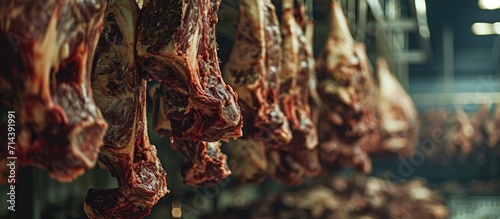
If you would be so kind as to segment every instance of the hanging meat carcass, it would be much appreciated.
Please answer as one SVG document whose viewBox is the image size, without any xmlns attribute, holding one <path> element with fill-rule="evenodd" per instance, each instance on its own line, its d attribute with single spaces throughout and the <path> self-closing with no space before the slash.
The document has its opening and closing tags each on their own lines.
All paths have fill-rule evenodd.
<svg viewBox="0 0 500 219">
<path fill-rule="evenodd" d="M 239 105 L 241 106 L 244 119 L 244 139 L 259 141 L 264 142 L 266 146 L 271 147 L 283 146 L 291 140 L 291 132 L 286 118 L 279 105 L 278 94 L 280 83 L 278 78 L 282 67 L 281 60 L 282 56 L 281 43 L 281 35 L 274 5 L 268 0 L 242 0 L 239 7 L 240 11 L 238 26 L 234 43 L 228 62 L 224 68 L 224 76 L 228 82 L 237 92 L 239 96 Z"/>
<path fill-rule="evenodd" d="M 449 124 L 448 122 L 447 122 L 450 116 L 448 110 L 442 109 L 437 110 L 429 109 L 423 116 L 420 125 L 421 129 L 420 134 L 420 138 L 423 147 L 425 147 L 427 151 L 427 155 L 431 160 L 435 161 L 442 160 L 442 155 L 445 147 L 446 139 L 446 130 Z"/>
<path fill-rule="evenodd" d="M 241 0 L 239 7 L 240 12 L 236 36 L 229 60 L 223 70 L 224 76 L 228 82 L 237 92 L 239 96 L 239 104 L 242 108 L 244 123 L 243 138 L 229 142 L 229 149 L 233 158 L 239 161 L 232 171 L 235 177 L 242 182 L 258 183 L 267 178 L 268 172 L 267 151 L 271 148 L 275 149 L 288 143 L 292 137 L 287 118 L 280 108 L 278 96 L 279 88 L 279 75 L 282 64 L 281 33 L 274 5 L 268 0 Z"/>
<path fill-rule="evenodd" d="M 200 141 L 196 142 L 184 140 L 177 140 L 172 143 L 172 147 L 183 155 L 186 161 L 182 165 L 182 174 L 184 178 L 184 183 L 188 185 L 200 187 L 211 186 L 218 184 L 232 174 L 227 164 L 227 156 L 220 151 L 220 142 L 210 142 Z"/>
<path fill-rule="evenodd" d="M 418 142 L 419 132 L 419 125 L 418 114 L 411 98 L 390 71 L 386 59 L 380 58 L 377 61 L 377 68 L 378 94 L 376 106 L 377 118 L 380 126 L 379 130 L 381 137 L 380 145 L 376 146 L 376 150 L 369 153 L 394 153 L 403 156 L 409 156 L 414 150 Z"/>
<path fill-rule="evenodd" d="M 376 130 L 375 105 L 375 88 L 371 72 L 369 68 L 364 45 L 355 42 L 350 33 L 346 19 L 342 11 L 340 3 L 332 0 L 331 9 L 330 34 L 325 46 L 316 63 L 316 69 L 319 83 L 318 91 L 323 103 L 323 110 L 319 127 L 319 146 L 321 162 L 326 169 L 333 169 L 342 166 L 353 166 L 362 171 L 367 172 L 371 169 L 371 162 L 367 155 L 370 147 L 376 147 L 378 143 L 378 134 Z"/>
<path fill-rule="evenodd" d="M 317 145 L 318 141 L 317 134 L 316 125 L 313 121 L 313 113 L 310 104 L 311 92 L 310 82 L 315 76 L 312 48 L 304 32 L 303 26 L 308 22 L 304 5 L 300 3 L 297 11 L 295 8 L 292 0 L 287 0 L 282 3 L 283 10 L 281 26 L 281 30 L 283 39 L 282 44 L 283 50 L 282 69 L 279 76 L 280 86 L 279 96 L 281 105 L 283 109 L 292 131 L 292 140 L 288 143 L 275 151 L 267 151 L 267 157 L 269 161 L 268 173 L 277 180 L 289 185 L 296 185 L 301 183 L 305 174 L 310 176 L 318 174 L 321 169 L 318 156 Z"/>
<path fill-rule="evenodd" d="M 471 123 L 470 119 L 466 113 L 463 109 L 459 108 L 450 116 L 449 120 L 449 124 L 446 129 L 446 140 L 443 157 L 447 157 L 450 159 L 456 157 L 460 160 L 464 161 L 467 157 L 473 150 L 473 146 L 472 142 L 475 131 Z"/>
<path fill-rule="evenodd" d="M 184 178 L 184 183 L 188 185 L 200 187 L 203 186 L 210 186 L 218 183 L 222 180 L 228 177 L 231 173 L 227 165 L 227 156 L 220 151 L 220 142 L 195 141 L 187 140 L 175 140 L 171 139 L 171 147 L 182 155 L 184 159 L 181 172 Z M 170 107 L 175 104 L 166 104 L 167 101 L 173 101 L 178 100 L 175 96 L 175 90 L 165 84 L 157 84 L 150 89 L 150 96 L 153 100 L 153 106 L 152 115 L 153 127 L 158 134 L 162 136 L 170 136 L 172 126 L 168 117 L 174 115 L 183 116 L 176 111 L 176 108 Z"/>
<path fill-rule="evenodd" d="M 137 49 L 138 62 L 146 78 L 159 80 L 174 92 L 164 97 L 169 108 L 173 113 L 168 116 L 168 124 L 171 128 L 171 136 L 176 139 L 211 142 L 221 140 L 227 141 L 231 138 L 239 138 L 242 134 L 242 117 L 237 101 L 237 94 L 223 81 L 219 66 L 216 48 L 215 35 L 215 25 L 218 21 L 217 15 L 219 0 L 145 0 L 141 12 L 140 25 L 138 29 Z"/>
<path fill-rule="evenodd" d="M 139 73 L 135 60 L 135 35 L 139 13 L 139 9 L 135 0 L 110 0 L 106 13 L 106 20 L 103 32 L 96 51 L 95 63 L 92 75 L 92 87 L 96 104 L 102 110 L 105 120 L 109 123 L 109 128 L 104 138 L 104 145 L 99 156 L 99 163 L 102 168 L 109 171 L 118 181 L 119 188 L 107 189 L 90 189 L 85 199 L 85 213 L 91 218 L 142 218 L 149 214 L 153 206 L 167 193 L 166 173 L 157 157 L 155 146 L 150 144 L 147 132 L 146 105 L 146 82 Z"/>
<path fill-rule="evenodd" d="M 0 1 L 0 78 L 1 102 L 16 113 L 16 156 L 21 163 L 34 165 L 46 169 L 51 177 L 64 182 L 71 181 L 86 170 L 94 167 L 107 125 L 93 100 L 90 84 L 90 74 L 94 52 L 102 29 L 103 17 L 107 2 L 103 0 L 92 1 L 86 0 L 50 0 L 46 1 Z"/>
<path fill-rule="evenodd" d="M 497 102 L 496 107 L 496 108 L 488 123 L 487 124 L 488 142 L 488 146 L 492 149 L 498 154 L 500 154 L 500 104 L 498 103 Z"/>
</svg>

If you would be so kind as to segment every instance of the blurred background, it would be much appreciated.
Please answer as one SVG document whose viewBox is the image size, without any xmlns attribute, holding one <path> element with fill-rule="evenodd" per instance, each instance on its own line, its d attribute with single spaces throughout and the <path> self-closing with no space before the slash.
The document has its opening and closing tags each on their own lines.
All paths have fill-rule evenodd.
<svg viewBox="0 0 500 219">
<path fill-rule="evenodd" d="M 423 130 L 432 127 L 435 116 L 441 113 L 451 117 L 458 110 L 463 110 L 470 118 L 483 106 L 491 119 L 500 99 L 500 0 L 342 0 L 343 9 L 349 21 L 351 32 L 356 40 L 365 43 L 372 64 L 377 56 L 387 57 L 392 71 L 413 99 L 421 117 Z M 451 218 L 500 218 L 500 149 L 483 141 L 471 153 L 463 156 L 451 152 L 445 155 L 426 154 L 421 160 L 412 161 L 407 158 L 373 158 L 373 170 L 368 176 L 403 184 L 417 180 L 443 196 Z M 270 179 L 258 185 L 240 185 L 231 177 L 215 187 L 194 188 L 183 185 L 180 172 L 181 156 L 170 148 L 168 139 L 159 137 L 150 129 L 151 142 L 157 146 L 158 155 L 167 173 L 168 188 L 172 191 L 156 205 L 148 218 L 200 218 L 206 215 L 218 215 L 211 218 L 229 218 L 229 212 L 236 218 L 242 218 L 257 203 L 269 203 L 269 195 L 281 192 L 290 193 L 305 191 L 322 186 L 335 190 L 335 179 L 345 179 L 363 184 L 351 170 L 347 169 L 335 174 L 307 179 L 300 187 L 287 187 Z M 63 218 L 86 218 L 83 209 L 83 200 L 88 188 L 112 188 L 117 186 L 114 178 L 107 172 L 97 167 L 70 183 L 60 183 L 49 178 L 45 171 L 30 167 L 22 167 L 19 171 L 16 201 L 16 218 L 52 219 Z M 238 14 L 238 0 L 222 0 L 217 31 L 221 66 L 227 61 L 236 29 Z M 329 0 L 306 0 L 310 13 L 315 22 L 314 51 L 316 56 L 321 52 L 328 34 L 330 13 Z M 0 201 L 0 218 L 15 218 L 7 210 L 7 202 Z M 0 193 L 7 194 L 7 186 L 1 185 Z M 280 0 L 274 2 L 280 15 Z M 292 218 L 311 218 L 299 214 Z M 421 140 L 430 138 L 423 132 Z M 443 142 L 435 147 L 445 147 Z M 275 206 L 276 211 L 285 207 Z"/>
</svg>

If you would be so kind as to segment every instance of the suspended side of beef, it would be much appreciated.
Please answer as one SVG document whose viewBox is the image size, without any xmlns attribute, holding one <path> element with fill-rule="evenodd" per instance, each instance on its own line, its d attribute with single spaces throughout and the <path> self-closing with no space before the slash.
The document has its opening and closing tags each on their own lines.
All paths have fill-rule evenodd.
<svg viewBox="0 0 500 219">
<path fill-rule="evenodd" d="M 371 170 L 371 162 L 364 148 L 378 145 L 378 135 L 376 131 L 375 104 L 375 91 L 373 79 L 368 66 L 368 61 L 364 45 L 354 42 L 349 30 L 346 19 L 341 9 L 340 3 L 332 1 L 331 5 L 332 11 L 330 34 L 323 51 L 317 60 L 316 67 L 318 78 L 318 92 L 324 104 L 322 117 L 324 120 L 320 121 L 320 152 L 321 160 L 325 168 L 334 168 L 338 165 L 353 166 L 365 172 Z"/>
<path fill-rule="evenodd" d="M 418 114 L 411 98 L 395 77 L 389 70 L 388 63 L 382 58 L 377 59 L 377 67 L 378 95 L 376 104 L 377 118 L 379 122 L 379 129 L 381 137 L 380 144 L 374 151 L 370 151 L 370 153 L 380 153 L 384 154 L 389 153 L 404 156 L 409 156 L 414 150 L 418 142 L 419 128 Z"/>
<path fill-rule="evenodd" d="M 281 70 L 281 60 L 282 56 L 281 43 L 281 36 L 280 29 L 274 5 L 268 0 L 259 1 L 255 0 L 242 0 L 239 7 L 240 11 L 238 26 L 234 43 L 229 60 L 223 70 L 224 76 L 228 82 L 237 92 L 239 96 L 239 104 L 242 108 L 242 112 L 244 116 L 244 139 L 259 141 L 264 142 L 267 147 L 273 147 L 282 146 L 290 141 L 292 136 L 289 128 L 288 121 L 280 108 L 278 97 L 278 91 L 280 83 L 278 77 Z"/>
<path fill-rule="evenodd" d="M 107 1 L 71 0 L 50 0 L 46 1 L 0 1 L 0 78 L 1 102 L 16 112 L 17 126 L 16 154 L 23 164 L 31 164 L 46 169 L 51 177 L 64 182 L 70 181 L 95 165 L 104 134 L 107 126 L 93 100 L 90 85 L 90 72 L 95 48 L 101 32 L 104 13 Z"/>
<path fill-rule="evenodd" d="M 311 93 L 310 80 L 316 77 L 315 74 L 312 50 L 310 43 L 305 34 L 303 27 L 308 22 L 306 14 L 305 4 L 299 4 L 297 9 L 293 7 L 293 1 L 287 0 L 283 2 L 283 10 L 281 27 L 283 38 L 283 68 L 280 74 L 280 102 L 284 110 L 292 131 L 292 140 L 283 148 L 288 152 L 281 152 L 282 155 L 287 154 L 305 170 L 302 171 L 310 175 L 317 174 L 321 170 L 317 153 L 318 137 L 316 125 L 313 120 L 313 112 L 309 103 Z"/>
<path fill-rule="evenodd" d="M 172 140 L 171 147 L 182 155 L 184 159 L 181 172 L 184 178 L 184 183 L 188 185 L 200 187 L 207 186 L 211 186 L 219 183 L 224 179 L 228 177 L 231 173 L 227 165 L 227 157 L 220 149 L 220 142 L 195 141 L 187 140 Z M 167 116 L 179 114 L 176 109 L 171 107 L 174 104 L 166 104 L 167 102 L 176 100 L 176 98 L 171 96 L 175 94 L 172 88 L 163 84 L 157 84 L 150 91 L 150 95 L 153 100 L 153 126 L 157 133 L 163 136 L 170 136 L 171 130 L 170 122 Z"/>
<path fill-rule="evenodd" d="M 146 82 L 141 76 L 136 65 L 134 52 L 136 31 L 139 9 L 136 2 L 132 0 L 111 0 L 107 9 L 105 26 L 96 51 L 95 63 L 92 75 L 92 86 L 96 103 L 103 113 L 104 117 L 109 124 L 109 128 L 104 138 L 104 145 L 99 156 L 99 163 L 102 168 L 109 171 L 118 181 L 119 188 L 109 189 L 90 189 L 85 199 L 85 213 L 91 218 L 142 218 L 149 214 L 153 206 L 167 193 L 166 173 L 157 157 L 155 146 L 150 144 L 147 132 L 146 107 Z"/>
<path fill-rule="evenodd" d="M 218 0 L 145 0 L 141 13 L 141 21 L 138 31 L 137 51 L 139 63 L 147 78 L 158 80 L 167 85 L 173 92 L 164 98 L 171 100 L 165 102 L 175 113 L 167 116 L 172 138 L 198 141 L 210 141 L 227 140 L 240 137 L 242 133 L 242 117 L 237 101 L 237 94 L 223 81 L 219 66 L 217 54 L 214 29 L 217 22 L 217 13 L 219 5 Z"/>
<path fill-rule="evenodd" d="M 196 142 L 184 140 L 178 140 L 173 143 L 172 147 L 183 155 L 185 161 L 182 166 L 182 174 L 184 178 L 184 183 L 188 185 L 200 187 L 212 186 L 217 184 L 228 177 L 231 173 L 227 164 L 227 156 L 220 151 L 220 142 L 210 142 L 200 141 Z"/>
</svg>

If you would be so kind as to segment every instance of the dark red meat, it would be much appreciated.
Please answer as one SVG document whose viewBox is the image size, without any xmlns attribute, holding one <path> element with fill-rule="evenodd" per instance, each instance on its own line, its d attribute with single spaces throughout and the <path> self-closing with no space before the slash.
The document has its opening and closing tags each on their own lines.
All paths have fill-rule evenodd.
<svg viewBox="0 0 500 219">
<path fill-rule="evenodd" d="M 168 109 L 175 110 L 175 114 L 167 117 L 172 128 L 170 134 L 173 138 L 197 141 L 210 141 L 227 140 L 240 137 L 242 133 L 242 117 L 237 101 L 237 94 L 223 81 L 219 67 L 215 38 L 215 26 L 218 21 L 217 14 L 219 4 L 218 0 L 145 0 L 141 12 L 141 21 L 138 31 L 137 49 L 138 61 L 147 78 L 159 80 L 167 86 L 172 92 L 162 98 L 167 99 Z"/>
<path fill-rule="evenodd" d="M 91 218 L 144 218 L 151 210 L 158 200 L 168 193 L 166 179 L 166 174 L 157 156 L 155 146 L 150 144 L 147 132 L 146 107 L 146 81 L 142 79 L 136 65 L 134 52 L 135 48 L 135 38 L 139 9 L 136 2 L 132 0 L 111 0 L 107 9 L 105 27 L 97 48 L 94 68 L 92 74 L 92 86 L 96 103 L 103 113 L 104 117 L 109 124 L 109 128 L 104 138 L 104 145 L 99 156 L 99 163 L 102 168 L 109 171 L 118 181 L 119 188 L 109 189 L 90 189 L 85 199 L 85 213 Z"/>
<path fill-rule="evenodd" d="M 197 142 L 182 140 L 174 141 L 172 147 L 183 155 L 185 161 L 182 166 L 182 174 L 184 178 L 184 183 L 188 185 L 202 187 L 215 185 L 221 182 L 222 180 L 227 178 L 231 173 L 227 164 L 227 156 L 220 151 L 220 142 Z"/>
<path fill-rule="evenodd" d="M 387 63 L 383 58 L 378 58 L 377 64 L 378 96 L 376 106 L 377 118 L 379 122 L 379 130 L 381 137 L 380 144 L 369 153 L 392 153 L 404 156 L 409 156 L 414 150 L 418 142 L 419 128 L 418 114 L 411 98 L 406 92 L 389 70 Z"/>
<path fill-rule="evenodd" d="M 366 148 L 377 147 L 378 143 L 378 137 L 375 114 L 375 88 L 371 72 L 368 66 L 368 60 L 364 46 L 354 41 L 350 33 L 346 19 L 342 11 L 340 3 L 332 0 L 331 7 L 332 11 L 330 27 L 330 34 L 325 47 L 318 59 L 316 65 L 318 80 L 318 92 L 324 105 L 320 123 L 319 140 L 320 158 L 325 169 L 337 169 L 339 163 L 346 166 L 353 166 L 363 171 L 369 171 L 371 167 Z"/>
<path fill-rule="evenodd" d="M 232 174 L 227 165 L 227 156 L 221 152 L 219 142 L 194 141 L 186 140 L 171 140 L 174 142 L 171 144 L 172 148 L 179 152 L 183 156 L 184 160 L 182 167 L 182 174 L 184 178 L 184 183 L 188 185 L 200 187 L 207 186 L 211 186 L 217 184 Z M 166 102 L 179 100 L 171 95 L 176 93 L 172 88 L 164 84 L 160 84 L 153 87 L 150 91 L 150 95 L 153 100 L 153 128 L 160 136 L 170 137 L 172 127 L 168 116 L 174 116 L 182 117 L 183 115 L 171 107 L 176 104 L 166 104 Z"/>
<path fill-rule="evenodd" d="M 318 137 L 315 120 L 313 111 L 310 104 L 311 99 L 316 91 L 311 90 L 316 88 L 311 86 L 311 80 L 315 80 L 316 76 L 311 45 L 305 34 L 303 27 L 307 24 L 306 10 L 303 4 L 299 4 L 299 9 L 295 10 L 293 6 L 293 1 L 287 0 L 283 2 L 283 11 L 281 28 L 283 39 L 283 68 L 280 74 L 280 100 L 286 116 L 289 122 L 292 133 L 292 141 L 282 148 L 288 152 L 280 154 L 288 154 L 304 169 L 303 171 L 309 175 L 315 175 L 321 170 L 317 153 Z M 297 21 L 295 17 L 301 17 Z"/>
<path fill-rule="evenodd" d="M 51 177 L 64 182 L 70 181 L 95 165 L 104 134 L 107 126 L 93 100 L 90 85 L 90 72 L 95 48 L 102 29 L 103 17 L 107 1 L 101 0 L 66 0 L 50 0 L 46 1 L 0 1 L 0 78 L 1 102 L 16 112 L 16 153 L 19 161 L 24 164 L 31 164 L 46 169 Z"/>
<path fill-rule="evenodd" d="M 243 138 L 251 140 L 260 141 L 264 142 L 267 147 L 274 147 L 282 146 L 291 140 L 291 132 L 286 118 L 280 107 L 278 99 L 278 92 L 280 84 L 278 76 L 281 70 L 282 63 L 281 36 L 279 25 L 274 5 L 268 0 L 256 1 L 258 0 L 241 0 L 239 6 L 240 12 L 236 36 L 229 60 L 224 69 L 224 75 L 229 84 L 235 89 L 239 96 L 239 103 L 242 108 L 242 112 L 244 116 L 244 134 Z"/>
</svg>

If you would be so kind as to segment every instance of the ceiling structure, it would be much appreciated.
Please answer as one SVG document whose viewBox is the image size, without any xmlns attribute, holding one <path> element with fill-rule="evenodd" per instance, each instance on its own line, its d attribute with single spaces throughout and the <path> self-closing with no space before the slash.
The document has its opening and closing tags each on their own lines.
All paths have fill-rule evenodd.
<svg viewBox="0 0 500 219">
<path fill-rule="evenodd" d="M 426 4 L 427 22 L 430 33 L 430 56 L 423 61 L 407 63 L 403 62 L 399 67 L 393 65 L 394 72 L 412 95 L 418 105 L 446 104 L 440 99 L 432 99 L 433 96 L 440 96 L 445 100 L 454 99 L 442 93 L 454 94 L 459 96 L 466 92 L 477 94 L 486 92 L 500 92 L 500 35 L 477 36 L 472 33 L 471 26 L 477 22 L 500 23 L 500 10 L 484 10 L 479 8 L 477 0 L 422 0 Z M 220 21 L 218 27 L 219 54 L 223 65 L 229 54 L 236 29 L 238 14 L 238 0 L 223 0 L 220 9 Z M 305 0 L 313 2 L 313 18 L 315 22 L 314 52 L 317 56 L 323 48 L 329 30 L 330 0 Z M 339 0 L 344 4 L 344 9 L 351 21 L 353 35 L 357 39 L 356 23 L 359 15 L 354 13 L 349 14 L 349 7 L 355 5 L 359 8 L 360 2 L 378 1 L 383 7 L 387 7 L 389 2 L 397 2 L 403 9 L 402 16 L 411 17 L 410 6 L 421 0 Z M 365 37 L 361 38 L 367 46 L 372 62 L 376 55 L 380 55 L 377 39 L 381 35 L 374 34 L 368 23 Z M 423 45 L 414 34 L 408 36 L 408 48 L 418 48 Z M 280 14 L 280 0 L 273 0 L 276 6 L 278 14 Z M 375 20 L 373 12 L 369 12 L 367 20 Z M 392 59 L 397 58 L 397 55 L 392 55 Z M 497 93 L 498 99 L 500 101 L 500 93 Z"/>
<path fill-rule="evenodd" d="M 447 92 L 447 90 L 453 92 L 477 92 L 479 86 L 486 80 L 488 85 L 483 85 L 490 88 L 479 89 L 483 92 L 500 91 L 499 86 L 494 85 L 495 83 L 500 85 L 499 70 L 500 60 L 499 56 L 500 46 L 500 35 L 496 35 L 476 36 L 471 30 L 471 26 L 477 22 L 487 22 L 489 23 L 500 22 L 500 9 L 496 10 L 484 10 L 479 8 L 477 0 L 427 0 L 427 10 L 429 27 L 431 34 L 431 41 L 433 53 L 433 58 L 422 64 L 418 64 L 410 65 L 410 91 L 415 93 L 428 92 Z M 451 79 L 447 84 L 443 81 L 447 79 Z M 451 77 L 447 77 L 446 74 L 451 74 Z M 451 46 L 445 46 L 451 42 Z"/>
</svg>

